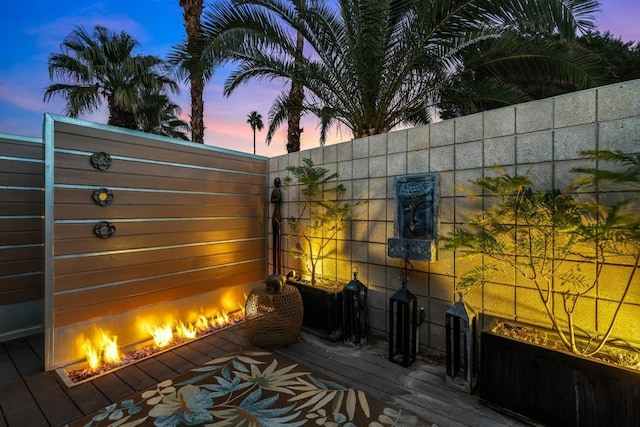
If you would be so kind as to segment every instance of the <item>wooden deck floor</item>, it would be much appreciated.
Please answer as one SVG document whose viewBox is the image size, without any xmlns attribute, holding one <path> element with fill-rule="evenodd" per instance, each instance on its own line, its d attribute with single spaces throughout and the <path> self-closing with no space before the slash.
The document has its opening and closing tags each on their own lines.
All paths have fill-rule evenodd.
<svg viewBox="0 0 640 427">
<path fill-rule="evenodd" d="M 19 427 L 60 426 L 188 370 L 211 359 L 249 346 L 243 325 L 238 325 L 83 384 L 70 388 L 63 385 L 56 373 L 43 371 L 43 336 L 38 335 L 0 343 L 0 426 Z M 358 388 L 381 400 L 390 402 L 420 417 L 427 426 L 436 425 L 442 427 L 479 426 L 523 426 L 520 422 L 502 415 L 478 403 L 478 398 L 445 386 L 444 367 L 421 358 L 407 369 L 386 361 L 386 341 L 374 341 L 362 349 L 355 349 L 323 340 L 304 332 L 302 339 L 293 345 L 277 351 L 290 359 L 318 372 L 329 375 L 341 382 Z"/>
</svg>

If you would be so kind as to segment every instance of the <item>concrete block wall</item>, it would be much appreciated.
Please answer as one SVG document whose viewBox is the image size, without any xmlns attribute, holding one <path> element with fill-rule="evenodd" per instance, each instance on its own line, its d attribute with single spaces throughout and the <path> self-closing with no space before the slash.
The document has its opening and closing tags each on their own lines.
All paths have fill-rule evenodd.
<svg viewBox="0 0 640 427">
<path fill-rule="evenodd" d="M 387 336 L 389 298 L 400 286 L 405 261 L 386 256 L 386 240 L 394 235 L 394 178 L 400 175 L 438 172 L 440 178 L 439 235 L 444 236 L 483 208 L 485 200 L 468 198 L 469 180 L 496 173 L 497 166 L 511 173 L 528 173 L 534 183 L 543 188 L 562 188 L 573 180 L 572 168 L 592 165 L 580 153 L 585 150 L 609 149 L 632 153 L 640 151 L 640 79 L 485 112 L 431 124 L 271 158 L 269 164 L 270 178 L 288 176 L 287 166 L 300 164 L 303 158 L 309 157 L 318 165 L 340 174 L 340 182 L 348 189 L 344 197 L 348 201 L 368 200 L 367 204 L 358 210 L 350 227 L 336 242 L 337 252 L 323 263 L 323 273 L 330 278 L 348 283 L 353 265 L 359 268 L 359 279 L 369 287 L 370 320 L 374 333 Z M 425 307 L 426 319 L 420 330 L 420 351 L 442 351 L 445 347 L 444 329 L 445 313 L 454 301 L 457 275 L 470 266 L 450 252 L 439 250 L 437 262 L 412 262 L 413 268 L 409 275 L 408 287 L 418 298 L 418 305 Z M 486 326 L 492 317 L 521 320 L 528 323 L 547 325 L 538 296 L 532 287 L 506 273 L 497 283 L 473 290 L 464 298 L 481 312 L 482 326 Z M 615 298 L 620 294 L 621 276 L 611 267 L 608 283 L 599 286 L 594 296 L 581 308 L 585 316 L 592 316 L 594 326 L 612 311 Z M 636 342 L 640 339 L 634 327 L 640 312 L 640 285 L 634 286 L 617 324 L 616 333 Z M 284 191 L 283 217 L 287 217 L 296 209 L 299 189 L 292 187 Z M 287 269 L 302 270 L 297 261 L 289 256 L 284 258 Z M 283 244 L 285 250 L 291 245 L 285 237 Z"/>
</svg>

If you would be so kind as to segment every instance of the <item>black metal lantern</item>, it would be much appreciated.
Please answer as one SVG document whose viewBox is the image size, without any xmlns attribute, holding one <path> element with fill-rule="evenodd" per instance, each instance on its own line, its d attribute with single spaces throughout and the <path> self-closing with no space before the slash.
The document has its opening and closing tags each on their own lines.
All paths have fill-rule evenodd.
<svg viewBox="0 0 640 427">
<path fill-rule="evenodd" d="M 476 331 L 477 327 L 477 313 L 473 308 L 463 301 L 461 293 L 459 299 L 446 313 L 446 378 L 447 384 L 454 386 L 469 393 L 473 390 L 477 381 L 477 356 L 478 352 L 477 347 Z"/>
<path fill-rule="evenodd" d="M 416 297 L 407 289 L 408 275 L 402 281 L 402 287 L 392 295 L 390 299 L 389 318 L 389 360 L 402 366 L 407 367 L 416 360 L 417 342 L 417 329 L 420 323 Z"/>
<path fill-rule="evenodd" d="M 360 347 L 367 344 L 368 340 L 369 323 L 368 318 L 368 305 L 367 300 L 368 288 L 361 282 L 357 278 L 358 272 L 356 267 L 353 273 L 353 279 L 343 289 L 343 342 L 356 347 Z"/>
</svg>

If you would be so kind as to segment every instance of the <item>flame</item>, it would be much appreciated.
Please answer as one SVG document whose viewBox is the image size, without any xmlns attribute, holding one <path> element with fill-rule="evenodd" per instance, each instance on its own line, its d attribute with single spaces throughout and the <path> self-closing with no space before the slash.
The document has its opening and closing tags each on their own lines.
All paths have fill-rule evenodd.
<svg viewBox="0 0 640 427">
<path fill-rule="evenodd" d="M 206 316 L 201 314 L 195 324 L 196 329 L 200 331 L 204 331 L 208 329 L 210 325 L 209 320 Z"/>
<path fill-rule="evenodd" d="M 148 331 L 151 335 L 156 346 L 160 347 L 164 347 L 170 344 L 173 340 L 173 331 L 171 323 L 167 323 L 161 326 L 156 326 L 148 327 Z"/>
<path fill-rule="evenodd" d="M 91 369 L 94 370 L 98 368 L 100 364 L 100 355 L 98 350 L 94 348 L 90 339 L 86 339 L 82 345 L 82 348 L 86 358 L 88 364 Z"/>
<path fill-rule="evenodd" d="M 98 329 L 98 334 L 94 341 L 90 339 L 85 339 L 82 345 L 82 351 L 91 370 L 95 370 L 103 363 L 115 363 L 119 362 L 121 358 L 117 343 L 117 336 L 109 337 L 102 329 Z"/>
<path fill-rule="evenodd" d="M 179 337 L 188 338 L 195 338 L 197 334 L 197 328 L 192 324 L 185 325 L 182 321 L 179 321 L 176 327 L 176 333 Z"/>
<path fill-rule="evenodd" d="M 101 343 L 102 355 L 105 362 L 110 363 L 116 363 L 120 360 L 120 356 L 117 344 L 117 336 L 113 336 L 112 338 L 109 338 L 104 331 L 101 331 Z"/>
<path fill-rule="evenodd" d="M 216 323 L 219 328 L 224 326 L 228 324 L 229 322 L 229 318 L 227 310 L 216 314 L 215 319 Z"/>
<path fill-rule="evenodd" d="M 243 299 L 245 303 L 236 303 L 239 308 L 231 317 L 228 310 L 204 312 L 200 308 L 200 312 L 192 312 L 186 318 L 186 323 L 181 320 L 175 321 L 167 321 L 162 324 L 158 319 L 140 319 L 139 328 L 149 333 L 156 348 L 162 348 L 173 344 L 175 338 L 195 339 L 199 333 L 208 333 L 228 326 L 237 322 L 245 317 L 245 308 L 247 297 L 246 292 Z M 82 352 L 91 371 L 96 372 L 101 365 L 117 365 L 123 358 L 118 347 L 118 336 L 109 336 L 103 329 L 98 329 L 93 339 L 79 337 L 78 344 L 82 343 Z"/>
</svg>

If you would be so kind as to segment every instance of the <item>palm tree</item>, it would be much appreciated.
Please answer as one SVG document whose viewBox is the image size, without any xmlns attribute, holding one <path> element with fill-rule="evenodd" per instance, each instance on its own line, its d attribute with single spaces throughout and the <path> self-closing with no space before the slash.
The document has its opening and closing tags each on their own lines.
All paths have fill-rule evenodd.
<svg viewBox="0 0 640 427">
<path fill-rule="evenodd" d="M 204 105 L 203 94 L 205 81 L 205 77 L 201 65 L 200 53 L 203 51 L 200 47 L 201 33 L 201 17 L 203 9 L 203 0 L 180 0 L 180 5 L 183 9 L 183 14 L 184 24 L 187 35 L 186 45 L 175 47 L 173 56 L 178 58 L 174 63 L 179 66 L 179 70 L 188 80 L 190 84 L 191 108 L 191 118 L 192 142 L 204 143 Z"/>
<path fill-rule="evenodd" d="M 426 2 L 422 0 L 339 0 L 335 2 L 309 2 L 305 0 L 220 0 L 204 12 L 203 34 L 208 52 L 218 52 L 224 60 L 232 61 L 237 65 L 225 83 L 225 94 L 230 94 L 240 85 L 254 79 L 298 79 L 306 90 L 303 113 L 313 113 L 320 119 L 322 145 L 329 127 L 340 123 L 351 129 L 355 138 L 383 133 L 403 123 L 414 124 L 428 123 L 444 89 L 450 86 L 468 51 L 484 41 L 532 33 L 555 35 L 561 40 L 573 40 L 579 32 L 594 28 L 590 16 L 598 7 L 597 0 L 442 0 Z M 541 42 L 537 54 L 512 52 L 502 58 L 502 64 L 510 64 L 519 73 L 523 64 L 540 64 L 550 73 L 563 72 L 556 77 L 583 87 L 596 84 L 588 66 L 588 58 L 567 57 L 568 49 L 549 49 Z M 287 94 L 282 94 L 274 103 L 269 113 L 270 125 L 267 142 L 291 105 Z M 296 37 L 298 32 L 304 37 L 305 55 L 296 63 Z M 484 96 L 514 98 L 513 92 L 498 87 Z"/>
<path fill-rule="evenodd" d="M 188 123 L 178 117 L 181 113 L 181 108 L 176 104 L 165 94 L 157 92 L 143 94 L 142 107 L 137 110 L 136 114 L 136 118 L 138 125 L 138 129 L 144 132 L 170 137 L 183 140 L 189 140 L 187 133 L 190 129 Z"/>
<path fill-rule="evenodd" d="M 45 90 L 44 97 L 46 103 L 57 95 L 63 97 L 66 101 L 65 113 L 72 117 L 95 112 L 106 102 L 109 110 L 108 124 L 131 129 L 138 129 L 137 111 L 142 107 L 141 99 L 145 93 L 160 93 L 165 94 L 169 91 L 177 92 L 179 86 L 162 72 L 164 63 L 160 58 L 150 55 L 134 55 L 133 50 L 139 43 L 125 32 L 118 33 L 112 32 L 98 24 L 91 35 L 82 27 L 77 27 L 66 37 L 61 46 L 62 52 L 50 55 L 48 63 L 50 79 L 59 78 L 61 82 L 52 84 Z"/>
<path fill-rule="evenodd" d="M 442 119 L 447 119 L 517 103 L 550 97 L 586 88 L 594 84 L 603 84 L 606 80 L 606 69 L 600 65 L 602 61 L 596 51 L 581 41 L 582 37 L 575 40 L 563 40 L 557 35 L 524 34 L 505 34 L 501 38 L 484 40 L 465 50 L 462 55 L 463 61 L 440 93 L 439 114 Z M 561 55 L 570 63 L 576 66 L 582 66 L 588 78 L 583 80 L 565 77 L 566 66 L 555 59 Z M 515 59 L 516 54 L 522 59 Z"/>
<path fill-rule="evenodd" d="M 247 123 L 251 126 L 253 133 L 253 154 L 256 154 L 256 130 L 261 131 L 264 127 L 261 114 L 256 111 L 252 111 L 248 116 Z"/>
</svg>

